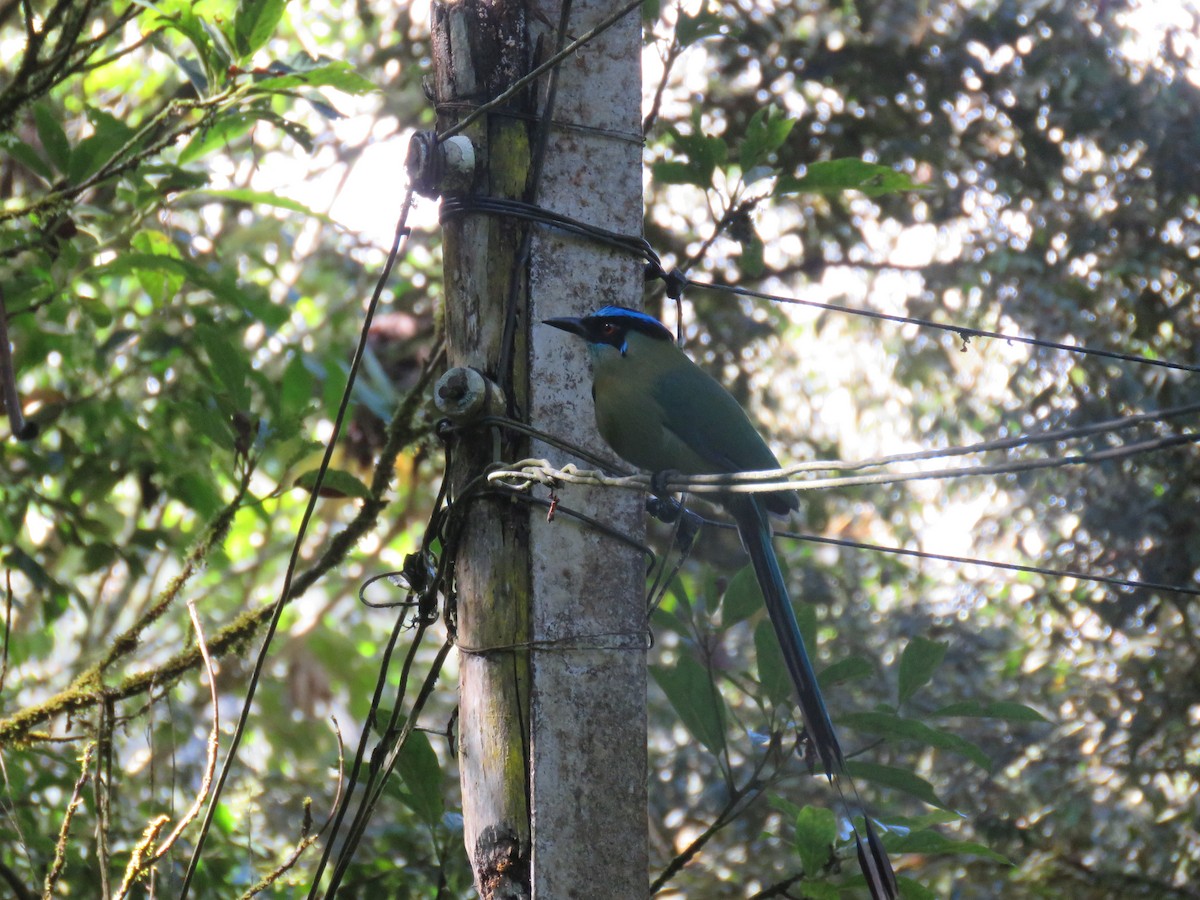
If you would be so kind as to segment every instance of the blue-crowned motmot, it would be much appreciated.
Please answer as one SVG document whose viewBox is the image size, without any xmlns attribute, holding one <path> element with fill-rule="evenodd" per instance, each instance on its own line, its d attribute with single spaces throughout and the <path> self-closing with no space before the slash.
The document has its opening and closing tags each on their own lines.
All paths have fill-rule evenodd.
<svg viewBox="0 0 1200 900">
<path fill-rule="evenodd" d="M 587 342 L 592 367 L 595 414 L 599 432 L 622 459 L 654 474 L 673 470 L 686 475 L 727 474 L 780 468 L 778 461 L 738 402 L 676 346 L 668 329 L 655 317 L 623 307 L 606 306 L 587 316 L 547 319 L 544 323 L 579 336 Z M 827 776 L 832 780 L 843 772 L 844 758 L 803 641 L 773 546 L 768 513 L 786 514 L 798 508 L 798 498 L 791 492 L 721 494 L 721 503 L 732 516 L 751 561 L 796 692 L 805 728 Z M 869 850 L 858 844 L 860 862 L 874 897 L 895 896 L 895 877 L 868 818 L 866 822 Z"/>
</svg>

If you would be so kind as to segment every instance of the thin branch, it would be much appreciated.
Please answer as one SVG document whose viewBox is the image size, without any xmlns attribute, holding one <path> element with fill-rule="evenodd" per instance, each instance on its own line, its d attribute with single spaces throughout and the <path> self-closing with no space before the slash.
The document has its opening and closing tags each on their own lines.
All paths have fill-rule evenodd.
<svg viewBox="0 0 1200 900">
<path fill-rule="evenodd" d="M 96 819 L 96 865 L 99 875 L 101 900 L 109 900 L 111 894 L 110 877 L 110 855 L 109 838 L 111 833 L 110 800 L 115 704 L 111 697 L 103 696 L 101 700 L 97 734 L 98 758 L 96 762 L 96 774 L 92 782 Z"/>
<path fill-rule="evenodd" d="M 73 687 L 84 687 L 100 683 L 101 676 L 119 660 L 129 655 L 139 645 L 143 632 L 166 613 L 186 584 L 202 566 L 214 548 L 223 542 L 248 490 L 251 472 L 247 471 L 243 477 L 233 498 L 209 523 L 200 541 L 193 546 L 179 571 L 162 591 L 153 605 L 142 614 L 134 624 L 113 639 L 107 652 L 99 661 L 79 675 L 73 682 Z"/>
<path fill-rule="evenodd" d="M 771 778 L 763 779 L 761 775 L 771 755 L 769 750 L 757 760 L 754 770 L 746 781 L 745 786 L 740 788 L 731 785 L 729 799 L 712 823 L 671 860 L 650 886 L 649 895 L 653 896 L 662 890 L 676 874 L 694 858 L 713 837 L 735 820 L 763 793 L 771 782 Z"/>
<path fill-rule="evenodd" d="M 63 0 L 45 17 L 41 32 L 35 29 L 31 4 L 26 0 L 21 1 L 25 11 L 26 49 L 17 72 L 0 95 L 0 132 L 11 130 L 13 120 L 21 107 L 32 100 L 47 93 L 66 79 L 89 69 L 88 58 L 139 13 L 139 6 L 134 2 L 115 17 L 110 25 L 94 36 L 79 41 L 84 28 L 93 21 L 92 13 L 97 0 L 86 0 L 82 3 Z M 48 34 L 56 27 L 65 10 L 71 10 L 74 16 L 62 26 L 52 55 L 44 60 L 39 57 Z M 110 62 L 120 54 L 116 54 L 104 62 Z"/>
<path fill-rule="evenodd" d="M 350 827 L 350 831 L 341 849 L 340 857 L 332 873 L 326 896 L 335 896 L 378 801 L 382 796 L 385 785 L 399 759 L 400 754 L 440 676 L 442 665 L 453 644 L 448 640 L 443 642 L 431 664 L 425 680 L 399 732 L 388 738 L 392 742 L 387 754 L 375 767 L 373 760 L 372 782 L 365 789 L 363 800 Z M 413 658 L 418 640 L 414 640 L 406 665 Z M 393 709 L 393 721 L 397 717 Z M 403 689 L 397 695 L 402 696 Z"/>
<path fill-rule="evenodd" d="M 313 822 L 311 809 L 312 805 L 311 798 L 306 797 L 303 802 L 303 815 L 300 832 L 300 837 L 296 846 L 288 857 L 275 868 L 264 876 L 253 886 L 241 895 L 239 900 L 249 900 L 271 887 L 276 881 L 294 867 L 302 855 L 320 836 L 320 832 L 312 833 Z"/>
<path fill-rule="evenodd" d="M 275 881 L 283 873 L 294 867 L 305 850 L 329 829 L 331 825 L 338 821 L 343 810 L 342 802 L 345 785 L 345 745 L 337 720 L 333 717 L 332 725 L 336 738 L 338 753 L 338 768 L 335 795 L 332 802 L 330 811 L 317 834 L 309 836 L 308 829 L 311 825 L 310 801 L 306 798 L 305 805 L 305 817 L 300 840 L 289 858 L 243 896 L 247 898 L 255 895 Z M 324 865 L 326 858 L 322 857 L 320 866 Z M 362 759 L 356 759 L 356 768 Z M 336 835 L 336 824 L 334 830 Z"/>
<path fill-rule="evenodd" d="M 163 813 L 148 823 L 141 839 L 132 852 L 116 896 L 118 900 L 127 896 L 137 879 L 167 853 L 188 825 L 198 816 L 209 791 L 216 765 L 216 759 L 219 742 L 219 709 L 215 681 L 215 672 L 193 600 L 186 605 L 196 634 L 197 648 L 201 656 L 208 677 L 212 712 L 211 727 L 207 744 L 206 763 L 200 787 L 193 804 L 162 843 L 156 845 L 160 833 L 171 818 Z"/>
<path fill-rule="evenodd" d="M 672 69 L 675 63 L 682 54 L 684 47 L 679 43 L 677 29 L 672 34 L 671 41 L 663 61 L 663 71 L 661 79 L 657 85 L 650 109 L 643 121 L 642 126 L 643 135 L 647 134 L 655 125 Z"/>
<path fill-rule="evenodd" d="M 789 893 L 790 889 L 803 881 L 805 877 L 803 873 L 787 878 L 751 895 L 750 900 L 766 900 L 766 898 L 789 897 L 793 896 Z"/>
<path fill-rule="evenodd" d="M 435 370 L 428 365 L 389 425 L 387 442 L 381 452 L 371 484 L 372 499 L 364 501 L 357 515 L 333 537 L 317 562 L 296 577 L 287 596 L 289 602 L 303 595 L 329 571 L 339 564 L 362 537 L 374 528 L 386 504 L 383 498 L 389 488 L 394 472 L 395 458 L 401 448 L 416 440 L 415 416 L 423 406 Z M 92 680 L 84 684 L 79 678 L 68 688 L 42 702 L 0 720 L 0 745 L 28 738 L 36 725 L 56 717 L 92 707 L 108 696 L 118 701 L 158 689 L 165 690 L 202 664 L 202 658 L 196 648 L 186 648 L 152 669 L 128 676 L 115 685 L 100 690 Z M 277 604 L 273 601 L 242 613 L 208 640 L 214 658 L 242 650 L 271 616 Z"/>
<path fill-rule="evenodd" d="M 126 896 L 139 872 L 152 863 L 154 855 L 153 848 L 160 832 L 170 822 L 170 817 L 165 814 L 160 814 L 151 820 L 144 829 L 140 840 L 135 844 L 130 856 L 123 879 L 116 896 L 118 900 Z"/>
<path fill-rule="evenodd" d="M 38 900 L 38 895 L 23 883 L 17 872 L 0 860 L 0 884 L 4 884 L 12 890 L 14 900 Z"/>
<path fill-rule="evenodd" d="M 61 187 L 26 205 L 0 211 L 0 222 L 26 217 L 56 208 L 80 195 L 94 186 L 117 177 L 135 168 L 145 160 L 160 153 L 183 137 L 207 126 L 213 118 L 251 89 L 248 84 L 238 87 L 231 87 L 214 96 L 199 100 L 172 100 L 147 122 L 110 158 L 109 162 L 94 174 L 78 184 Z M 162 137 L 122 161 L 117 161 L 121 155 L 132 150 L 138 141 L 167 119 L 180 113 L 199 109 L 203 114 L 199 119 L 168 132 Z"/>
<path fill-rule="evenodd" d="M 8 318 L 3 287 L 0 284 L 0 387 L 10 426 L 10 432 L 17 440 L 29 440 L 37 436 L 38 430 L 36 424 L 28 422 L 24 419 L 22 403 L 17 388 L 15 370 L 7 325 Z"/>
<path fill-rule="evenodd" d="M 254 696 L 266 663 L 267 657 L 284 610 L 291 598 L 293 583 L 304 539 L 320 495 L 320 488 L 328 468 L 345 420 L 357 374 L 367 347 L 370 327 L 381 296 L 403 244 L 410 232 L 406 221 L 414 200 L 414 190 L 411 185 L 406 192 L 397 223 L 391 249 L 368 303 L 357 345 L 350 363 L 346 386 L 343 392 L 328 441 L 295 536 L 284 573 L 283 583 L 266 624 L 266 629 L 250 677 L 240 715 L 232 737 L 228 754 L 222 767 L 184 876 L 180 892 L 181 900 L 187 897 L 220 796 L 236 758 L 237 751 L 250 716 Z M 372 519 L 383 505 L 382 495 L 386 488 L 384 484 L 364 505 L 364 513 L 369 506 L 375 508 Z"/>
<path fill-rule="evenodd" d="M 208 680 L 212 711 L 210 731 L 206 746 L 206 763 L 199 789 L 191 806 L 164 840 L 155 847 L 157 836 L 170 820 L 168 816 L 160 815 L 150 822 L 143 833 L 143 837 L 132 853 L 121 884 L 116 895 L 117 900 L 122 900 L 132 888 L 137 879 L 168 852 L 188 825 L 197 818 L 209 793 L 216 767 L 219 742 L 219 702 L 215 680 L 215 671 L 194 601 L 188 601 L 187 607 L 196 635 L 196 642 Z"/>
<path fill-rule="evenodd" d="M 55 887 L 66 865 L 66 851 L 70 825 L 75 813 L 82 801 L 82 790 L 92 776 L 90 770 L 96 746 L 94 742 L 86 745 L 81 761 L 80 773 L 65 811 L 58 838 L 56 842 L 54 857 L 51 867 L 46 876 L 43 889 L 43 897 L 48 899 L 53 897 Z"/>
<path fill-rule="evenodd" d="M 3 695 L 9 661 L 9 647 L 11 635 L 12 609 L 13 594 L 12 589 L 12 569 L 5 566 L 5 590 L 4 615 L 3 646 L 0 650 L 0 687 L 0 696 Z"/>
</svg>

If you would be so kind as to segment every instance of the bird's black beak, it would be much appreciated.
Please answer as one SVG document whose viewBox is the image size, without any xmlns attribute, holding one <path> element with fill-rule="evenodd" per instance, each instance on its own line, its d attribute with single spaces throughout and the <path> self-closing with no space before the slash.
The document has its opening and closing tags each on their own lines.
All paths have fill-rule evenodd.
<svg viewBox="0 0 1200 900">
<path fill-rule="evenodd" d="M 588 329 L 583 319 L 578 317 L 559 317 L 543 320 L 542 323 L 576 335 L 581 337 L 586 338 L 588 334 Z"/>
</svg>

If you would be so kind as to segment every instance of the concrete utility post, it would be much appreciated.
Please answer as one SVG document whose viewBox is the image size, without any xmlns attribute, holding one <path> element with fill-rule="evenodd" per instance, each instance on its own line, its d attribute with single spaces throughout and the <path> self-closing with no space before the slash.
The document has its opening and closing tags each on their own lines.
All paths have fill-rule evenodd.
<svg viewBox="0 0 1200 900">
<path fill-rule="evenodd" d="M 635 551 L 560 514 L 549 524 L 543 509 L 491 498 L 475 502 L 457 556 L 460 669 L 460 749 L 466 846 L 482 898 L 535 897 L 545 900 L 636 898 L 647 893 L 644 561 Z M 606 304 L 639 305 L 643 275 L 638 259 L 536 224 L 527 262 L 518 258 L 525 225 L 516 219 L 467 211 L 445 220 L 446 324 L 451 366 L 473 366 L 507 393 L 511 409 L 531 424 L 598 451 L 606 449 L 595 431 L 584 349 L 539 321 L 555 315 L 580 314 Z M 468 195 L 520 199 L 610 230 L 641 234 L 641 21 L 636 11 L 560 65 L 549 142 L 536 194 L 528 192 L 548 82 L 545 77 L 466 129 L 478 163 Z M 512 3 L 465 0 L 433 5 L 434 95 L 442 130 L 497 95 L 559 47 L 559 6 L 546 0 Z M 569 462 L 561 451 L 482 431 L 456 445 L 454 482 L 459 489 L 494 459 L 534 455 Z M 619 492 L 571 488 L 561 491 L 561 501 L 637 538 L 642 531 L 641 498 Z M 570 6 L 567 41 L 587 32 L 614 10 L 603 0 L 578 0 Z M 511 284 L 519 285 L 512 323 L 508 300 Z"/>
</svg>

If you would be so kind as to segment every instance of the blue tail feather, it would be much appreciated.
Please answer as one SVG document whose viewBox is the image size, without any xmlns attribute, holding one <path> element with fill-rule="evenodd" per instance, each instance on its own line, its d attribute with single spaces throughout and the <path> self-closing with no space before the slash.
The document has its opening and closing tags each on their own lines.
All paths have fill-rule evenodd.
<svg viewBox="0 0 1200 900">
<path fill-rule="evenodd" d="M 765 509 L 755 498 L 747 496 L 728 504 L 734 516 L 743 543 L 749 555 L 764 597 L 765 604 L 795 689 L 805 727 L 827 776 L 832 777 L 843 770 L 844 758 L 801 634 L 772 543 L 770 526 Z"/>
<path fill-rule="evenodd" d="M 750 557 L 776 635 L 796 693 L 806 731 L 827 777 L 837 785 L 844 772 L 845 760 L 800 631 L 772 542 L 772 535 L 766 507 L 752 496 L 744 495 L 725 502 L 734 518 L 743 543 Z M 865 821 L 866 848 L 856 830 L 855 841 L 860 867 L 874 900 L 894 900 L 898 895 L 896 879 L 883 845 L 867 817 Z"/>
</svg>

